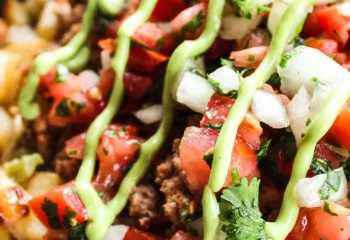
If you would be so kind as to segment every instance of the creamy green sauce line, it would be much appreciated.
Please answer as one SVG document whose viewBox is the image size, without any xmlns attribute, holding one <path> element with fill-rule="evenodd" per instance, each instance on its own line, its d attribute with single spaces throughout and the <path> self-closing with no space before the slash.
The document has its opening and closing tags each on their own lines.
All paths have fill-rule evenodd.
<svg viewBox="0 0 350 240">
<path fill-rule="evenodd" d="M 229 114 L 220 132 L 214 151 L 214 158 L 209 181 L 208 186 L 211 191 L 218 192 L 223 186 L 226 178 L 226 174 L 229 168 L 231 161 L 231 156 L 237 131 L 240 124 L 243 120 L 246 113 L 249 109 L 256 89 L 261 87 L 263 83 L 267 81 L 270 76 L 273 72 L 278 61 L 283 53 L 284 48 L 288 43 L 288 38 L 290 33 L 289 29 L 295 29 L 295 25 L 299 23 L 299 19 L 303 18 L 307 7 L 312 4 L 312 0 L 294 0 L 289 5 L 280 22 L 272 39 L 269 50 L 266 56 L 255 72 L 250 76 L 243 80 L 239 88 L 238 97 Z M 204 222 L 210 221 L 215 217 L 215 222 L 218 218 L 218 216 L 206 215 L 210 210 L 216 208 L 218 204 L 217 201 L 210 201 L 206 198 L 209 194 L 205 194 L 202 201 L 204 212 Z M 211 239 L 209 236 L 216 231 L 217 225 L 208 225 L 209 229 L 204 228 L 205 240 Z"/>
<path fill-rule="evenodd" d="M 64 64 L 68 62 L 68 66 L 73 67 L 72 71 L 76 68 L 82 68 L 82 66 L 88 59 L 90 51 L 87 51 L 83 48 L 87 41 L 92 28 L 94 26 L 94 22 L 97 9 L 97 0 L 89 0 L 82 21 L 82 27 L 79 33 L 71 39 L 67 45 L 54 51 L 41 54 L 34 61 L 33 68 L 28 77 L 27 81 L 20 94 L 18 104 L 21 114 L 26 119 L 33 120 L 38 117 L 40 113 L 40 109 L 38 104 L 34 102 L 33 103 L 39 83 L 40 76 L 46 74 L 55 64 L 60 63 Z M 79 59 L 75 57 L 79 55 Z"/>
<path fill-rule="evenodd" d="M 114 86 L 108 104 L 101 114 L 95 119 L 88 129 L 85 142 L 84 157 L 82 164 L 76 179 L 76 185 L 78 193 L 81 198 L 88 213 L 89 219 L 86 230 L 86 234 L 89 240 L 99 240 L 103 238 L 107 232 L 109 227 L 114 221 L 116 216 L 110 203 L 106 207 L 91 184 L 91 182 L 94 172 L 96 160 L 96 150 L 101 136 L 104 130 L 112 120 L 119 108 L 124 94 L 123 78 L 130 51 L 131 41 L 130 37 L 150 16 L 158 0 L 142 0 L 138 9 L 135 13 L 125 20 L 118 30 L 118 44 L 116 53 L 113 59 L 112 66 L 116 74 Z"/>
<path fill-rule="evenodd" d="M 124 4 L 125 0 L 98 0 L 98 4 L 99 8 L 104 14 L 111 15 L 115 15 L 122 11 Z"/>
<path fill-rule="evenodd" d="M 283 202 L 281 208 L 280 213 L 275 223 L 266 223 L 265 228 L 267 235 L 275 240 L 285 239 L 290 231 L 292 230 L 297 220 L 299 212 L 299 208 L 297 204 L 297 200 L 294 191 L 296 185 L 299 180 L 306 177 L 307 173 L 312 161 L 316 145 L 321 138 L 325 135 L 332 125 L 344 105 L 350 97 L 350 79 L 347 79 L 339 84 L 336 89 L 333 90 L 319 115 L 312 121 L 311 125 L 307 128 L 306 133 L 302 141 L 294 161 L 291 178 L 290 179 L 284 194 Z"/>
</svg>

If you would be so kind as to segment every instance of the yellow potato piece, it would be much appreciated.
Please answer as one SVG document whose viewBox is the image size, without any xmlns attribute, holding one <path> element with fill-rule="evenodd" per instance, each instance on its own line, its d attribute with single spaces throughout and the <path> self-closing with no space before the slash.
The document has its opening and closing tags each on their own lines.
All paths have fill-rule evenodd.
<svg viewBox="0 0 350 240">
<path fill-rule="evenodd" d="M 52 190 L 56 187 L 60 185 L 62 181 L 59 175 L 55 173 L 51 172 L 39 172 L 34 174 L 34 175 L 29 181 L 27 188 L 27 192 L 33 197 L 35 197 L 46 193 Z"/>
</svg>

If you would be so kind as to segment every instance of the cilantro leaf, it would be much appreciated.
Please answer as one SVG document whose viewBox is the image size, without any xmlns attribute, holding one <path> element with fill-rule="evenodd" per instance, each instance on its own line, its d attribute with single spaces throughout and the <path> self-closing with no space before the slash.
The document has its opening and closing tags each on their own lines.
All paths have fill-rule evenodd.
<svg viewBox="0 0 350 240">
<path fill-rule="evenodd" d="M 326 177 L 326 179 L 322 187 L 320 188 L 319 193 L 321 200 L 328 200 L 331 194 L 336 192 L 339 190 L 341 182 L 341 178 L 340 174 L 334 171 L 328 171 Z"/>
<path fill-rule="evenodd" d="M 210 123 L 205 123 L 204 126 L 205 127 L 211 128 L 216 130 L 219 131 L 220 131 L 224 123 L 216 123 L 208 122 Z"/>
<path fill-rule="evenodd" d="M 272 141 L 272 139 L 269 139 L 269 140 L 262 144 L 259 148 L 256 154 L 257 158 L 258 156 L 258 161 L 259 161 L 266 157 L 267 155 L 268 150 L 270 145 Z"/>
<path fill-rule="evenodd" d="M 85 108 L 87 105 L 84 101 L 81 102 L 73 101 L 71 102 L 71 106 L 75 108 L 77 114 L 80 114 L 81 110 Z"/>
<path fill-rule="evenodd" d="M 340 166 L 343 167 L 344 173 L 347 179 L 349 180 L 350 178 L 350 160 L 348 157 L 348 159 L 340 163 Z"/>
<path fill-rule="evenodd" d="M 67 207 L 65 210 L 67 214 L 63 216 L 63 221 L 64 225 L 68 228 L 75 226 L 77 223 L 75 218 L 76 216 L 76 212 L 74 211 L 72 211 Z"/>
<path fill-rule="evenodd" d="M 85 234 L 85 223 L 83 223 L 75 226 L 69 229 L 68 234 L 68 240 L 88 240 L 87 236 Z"/>
<path fill-rule="evenodd" d="M 60 222 L 58 215 L 58 207 L 57 203 L 53 202 L 47 198 L 45 197 L 41 207 L 42 210 L 45 214 L 48 220 L 48 224 L 49 224 L 51 228 L 56 230 L 62 228 Z"/>
<path fill-rule="evenodd" d="M 220 62 L 222 66 L 226 66 L 230 68 L 235 70 L 234 66 L 234 62 L 233 61 L 222 58 L 220 58 Z"/>
<path fill-rule="evenodd" d="M 324 159 L 320 158 L 313 158 L 313 160 L 311 164 L 310 168 L 314 174 L 322 174 L 326 173 L 331 170 L 332 170 L 330 162 Z"/>
<path fill-rule="evenodd" d="M 68 105 L 68 101 L 67 98 L 64 98 L 59 104 L 56 109 L 55 115 L 59 117 L 67 117 L 72 116 L 72 114 Z"/>
<path fill-rule="evenodd" d="M 189 22 L 183 26 L 182 31 L 182 33 L 186 33 L 187 32 L 191 33 L 195 33 L 202 25 L 205 17 L 203 13 L 203 11 L 199 11 L 197 15 Z"/>
<path fill-rule="evenodd" d="M 281 68 L 286 68 L 290 59 L 295 55 L 300 53 L 301 52 L 295 49 L 293 49 L 289 51 L 283 55 L 281 59 L 279 64 Z"/>
<path fill-rule="evenodd" d="M 263 5 L 257 4 L 252 0 L 231 0 L 231 2 L 236 8 L 237 9 L 236 14 L 239 17 L 243 17 L 249 19 L 253 18 L 252 17 L 252 12 L 256 9 L 259 11 L 265 11 L 269 12 L 270 10 L 269 8 Z"/>
<path fill-rule="evenodd" d="M 233 184 L 229 188 L 224 190 L 219 202 L 220 210 L 220 218 L 224 223 L 221 230 L 227 234 L 227 239 L 240 240 L 264 240 L 268 239 L 264 230 L 265 221 L 262 219 L 262 215 L 258 206 L 258 200 L 260 180 L 253 178 L 249 185 L 247 178 L 243 178 L 241 182 Z"/>
<path fill-rule="evenodd" d="M 203 154 L 203 160 L 207 163 L 210 168 L 211 168 L 213 160 L 213 153 L 207 153 Z"/>
<path fill-rule="evenodd" d="M 323 210 L 333 216 L 339 216 L 337 214 L 331 211 L 329 207 L 329 203 L 326 201 L 324 201 L 324 203 Z"/>
</svg>

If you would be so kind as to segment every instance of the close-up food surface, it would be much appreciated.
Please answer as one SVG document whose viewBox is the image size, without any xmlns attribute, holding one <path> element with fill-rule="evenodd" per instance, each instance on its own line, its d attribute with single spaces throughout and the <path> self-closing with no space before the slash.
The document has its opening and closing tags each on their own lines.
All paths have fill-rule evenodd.
<svg viewBox="0 0 350 240">
<path fill-rule="evenodd" d="M 0 240 L 269 240 L 350 240 L 350 206 L 348 184 L 350 187 L 350 46 L 349 42 L 350 20 L 350 2 L 327 0 L 8 0 L 0 2 L 0 224 Z"/>
</svg>

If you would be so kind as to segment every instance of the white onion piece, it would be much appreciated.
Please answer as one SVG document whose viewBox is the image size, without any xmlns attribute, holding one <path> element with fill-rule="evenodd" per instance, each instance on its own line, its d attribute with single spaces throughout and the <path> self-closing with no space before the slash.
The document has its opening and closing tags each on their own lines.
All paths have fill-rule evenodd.
<svg viewBox="0 0 350 240">
<path fill-rule="evenodd" d="M 249 19 L 242 17 L 237 17 L 235 14 L 235 10 L 232 4 L 226 4 L 225 6 L 223 15 L 222 20 L 221 29 L 219 33 L 221 38 L 229 40 L 237 40 L 242 39 L 245 35 L 249 33 L 253 30 L 257 28 L 257 27 L 260 23 L 262 19 L 263 14 L 261 13 L 258 14 L 256 10 L 252 15 L 251 19 Z"/>
<path fill-rule="evenodd" d="M 341 13 L 342 16 L 346 17 L 350 17 L 350 5 L 348 4 L 340 4 L 336 6 L 337 10 Z"/>
<path fill-rule="evenodd" d="M 108 231 L 106 235 L 103 240 L 123 240 L 126 234 L 129 229 L 129 227 L 125 225 L 112 225 L 114 226 L 110 226 Z"/>
<path fill-rule="evenodd" d="M 269 93 L 261 90 L 257 90 L 254 95 L 251 108 L 253 112 L 261 121 L 274 128 L 283 128 L 289 126 L 290 121 L 285 108 L 281 100 L 278 95 Z"/>
<path fill-rule="evenodd" d="M 182 69 L 182 70 L 178 76 L 178 78 L 175 82 L 173 86 L 172 93 L 174 99 L 176 100 L 176 94 L 179 86 L 186 72 L 192 69 L 197 69 L 205 74 L 206 73 L 205 71 L 204 58 L 202 57 L 199 57 L 195 58 L 191 58 L 186 61 Z"/>
<path fill-rule="evenodd" d="M 315 88 L 314 89 L 310 105 L 310 108 L 308 116 L 310 119 L 314 119 L 319 113 L 322 109 L 327 100 L 329 95 L 335 87 L 335 84 L 330 84 L 326 85 L 320 84 L 316 84 Z"/>
<path fill-rule="evenodd" d="M 134 112 L 134 114 L 139 120 L 145 124 L 150 124 L 158 122 L 162 119 L 163 112 L 163 108 L 161 104 L 156 104 L 158 105 L 153 105 L 149 107 Z"/>
<path fill-rule="evenodd" d="M 304 46 L 300 46 L 292 50 L 295 52 L 287 62 L 286 66 L 283 69 L 278 63 L 277 70 L 281 78 L 281 89 L 283 93 L 290 97 L 294 96 L 301 86 L 304 85 L 311 94 L 316 84 L 312 79 L 316 79 L 322 83 L 326 84 L 335 83 L 339 82 L 349 77 L 349 72 L 322 52 L 316 49 Z"/>
<path fill-rule="evenodd" d="M 204 78 L 196 74 L 190 72 L 186 72 L 181 82 L 176 94 L 176 98 L 178 102 L 183 104 L 190 108 L 196 112 L 200 113 L 204 113 L 204 112 L 211 97 L 215 92 L 210 83 Z"/>
<path fill-rule="evenodd" d="M 221 89 L 224 94 L 228 94 L 230 91 L 234 90 L 238 90 L 240 82 L 240 77 L 235 71 L 230 68 L 226 66 L 224 66 L 219 68 L 210 74 L 209 73 L 209 78 L 211 78 L 213 82 L 217 83 L 219 88 Z"/>
<path fill-rule="evenodd" d="M 299 90 L 287 107 L 288 114 L 290 119 L 290 124 L 293 134 L 294 135 L 296 140 L 297 145 L 298 147 L 302 139 L 301 137 L 303 133 L 305 133 L 306 128 L 307 128 L 306 124 L 311 98 L 309 94 L 304 85 L 299 89 Z"/>
<path fill-rule="evenodd" d="M 191 228 L 193 228 L 198 233 L 198 237 L 202 238 L 204 233 L 203 220 L 203 218 L 201 217 L 199 218 L 193 222 L 190 223 Z"/>
<path fill-rule="evenodd" d="M 324 184 L 327 178 L 326 174 L 321 174 L 315 176 L 311 178 L 304 178 L 299 180 L 295 188 L 296 197 L 298 202 L 299 207 L 305 207 L 310 208 L 323 206 L 323 200 L 320 199 L 319 192 L 320 189 Z M 343 168 L 339 168 L 333 171 L 339 173 L 341 177 L 341 181 L 340 186 L 338 191 L 334 193 L 329 195 L 329 200 L 335 202 L 344 199 L 347 195 L 347 181 L 344 173 Z"/>
</svg>

